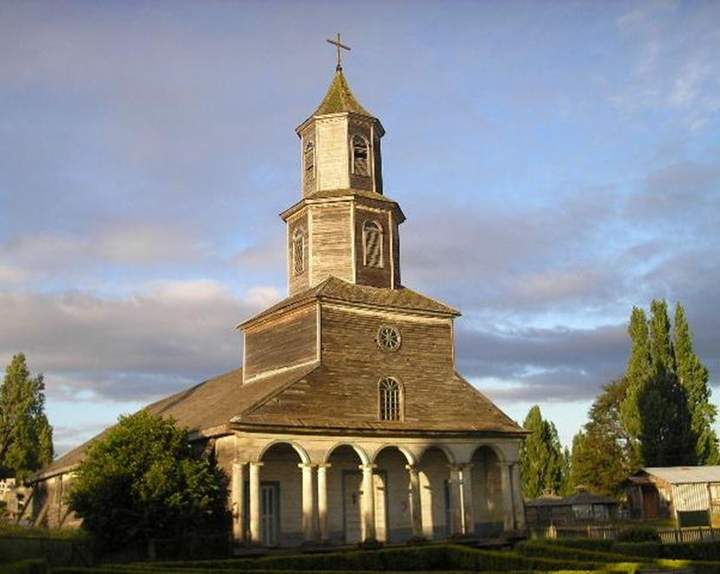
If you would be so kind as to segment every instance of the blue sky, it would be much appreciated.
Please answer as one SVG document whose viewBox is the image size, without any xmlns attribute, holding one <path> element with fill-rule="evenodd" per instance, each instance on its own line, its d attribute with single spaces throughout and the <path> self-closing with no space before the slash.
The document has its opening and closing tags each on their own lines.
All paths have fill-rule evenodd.
<svg viewBox="0 0 720 574">
<path fill-rule="evenodd" d="M 358 99 L 381 119 L 387 131 L 384 146 L 385 193 L 400 202 L 409 220 L 401 228 L 403 283 L 464 310 L 457 327 L 459 369 L 518 421 L 535 402 L 555 421 L 566 444 L 584 421 L 587 408 L 602 384 L 623 373 L 628 347 L 625 327 L 631 308 L 657 297 L 685 303 L 701 356 L 716 378 L 720 368 L 720 272 L 718 223 L 720 219 L 720 5 L 716 2 L 362 2 L 257 2 L 5 2 L 0 10 L 0 361 L 24 350 L 34 370 L 46 373 L 48 408 L 61 452 L 148 401 L 241 365 L 241 341 L 233 325 L 285 295 L 284 228 L 277 214 L 299 198 L 299 145 L 293 129 L 317 107 L 333 75 L 335 53 L 324 40 L 339 31 L 351 46 L 344 69 Z"/>
</svg>

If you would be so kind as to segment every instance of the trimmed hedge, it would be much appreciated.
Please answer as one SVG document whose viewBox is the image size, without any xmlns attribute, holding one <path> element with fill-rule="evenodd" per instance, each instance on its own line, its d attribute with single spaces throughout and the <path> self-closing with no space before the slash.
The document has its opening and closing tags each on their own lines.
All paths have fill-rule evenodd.
<svg viewBox="0 0 720 574">
<path fill-rule="evenodd" d="M 41 559 L 30 559 L 12 563 L 0 564 L 0 574 L 46 574 L 48 570 L 47 563 Z"/>
<path fill-rule="evenodd" d="M 566 547 L 538 540 L 522 542 L 516 545 L 515 549 L 520 553 L 527 556 L 532 556 L 570 560 L 589 561 L 610 563 L 627 562 L 630 558 L 635 562 L 645 562 L 649 560 L 644 556 L 630 556 L 620 553 L 604 552 L 579 548 Z"/>
<path fill-rule="evenodd" d="M 541 541 L 549 545 L 621 554 L 628 556 L 650 558 L 662 558 L 683 560 L 720 561 L 720 541 L 695 542 L 671 544 L 665 544 L 653 542 L 628 542 L 624 543 L 607 540 L 591 539 L 557 539 Z"/>
<path fill-rule="evenodd" d="M 661 541 L 659 534 L 655 528 L 648 526 L 635 526 L 621 530 L 618 534 L 616 540 L 619 542 L 655 542 L 660 543 Z"/>
<path fill-rule="evenodd" d="M 514 552 L 475 549 L 457 545 L 430 545 L 419 547 L 393 548 L 377 550 L 338 552 L 322 554 L 279 555 L 248 558 L 220 560 L 142 563 L 133 565 L 136 569 L 167 570 L 185 571 L 190 570 L 227 570 L 242 571 L 259 570 L 364 571 L 434 571 L 441 570 L 484 571 L 539 570 L 543 571 L 576 570 L 594 570 L 604 566 L 602 562 L 595 560 L 574 560 L 527 556 Z M 107 568 L 114 571 L 128 569 L 122 566 Z"/>
</svg>

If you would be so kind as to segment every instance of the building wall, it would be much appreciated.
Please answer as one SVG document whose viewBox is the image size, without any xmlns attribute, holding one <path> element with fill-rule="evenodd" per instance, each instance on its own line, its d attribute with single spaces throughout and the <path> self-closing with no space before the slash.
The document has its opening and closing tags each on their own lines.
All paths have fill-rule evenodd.
<svg viewBox="0 0 720 574">
<path fill-rule="evenodd" d="M 317 190 L 324 190 L 345 189 L 350 187 L 349 174 L 348 118 L 346 114 L 338 116 L 315 119 L 316 163 Z"/>
<path fill-rule="evenodd" d="M 397 234 L 397 226 L 393 224 L 390 210 L 384 210 L 360 205 L 356 205 L 354 218 L 355 224 L 355 230 L 354 234 L 355 246 L 356 283 L 360 284 L 388 288 L 392 287 L 393 270 L 396 264 L 395 253 L 390 239 Z M 366 266 L 364 258 L 363 227 L 366 221 L 375 222 L 381 226 L 383 231 L 383 267 L 379 268 Z"/>
<path fill-rule="evenodd" d="M 283 368 L 287 368 L 316 360 L 317 356 L 317 309 L 314 303 L 285 313 L 273 319 L 250 327 L 245 330 L 245 362 L 243 376 L 246 383 L 259 376 Z"/>
<path fill-rule="evenodd" d="M 311 243 L 310 259 L 311 263 L 310 276 L 310 285 L 316 285 L 329 277 L 334 276 L 349 282 L 353 282 L 352 255 L 352 239 L 351 212 L 352 206 L 349 201 L 339 203 L 327 203 L 315 204 L 309 207 Z"/>
<path fill-rule="evenodd" d="M 308 213 L 305 208 L 298 213 L 292 216 L 287 222 L 287 264 L 290 296 L 300 292 L 310 287 L 310 254 L 311 250 L 308 217 Z M 305 267 L 303 272 L 298 274 L 294 271 L 293 252 L 293 239 L 297 230 L 301 230 L 305 239 Z"/>
<path fill-rule="evenodd" d="M 476 450 L 472 458 L 472 480 L 475 527 L 476 532 L 489 535 L 502 529 L 505 507 L 503 496 L 500 464 L 497 455 L 490 449 L 486 447 Z"/>
</svg>

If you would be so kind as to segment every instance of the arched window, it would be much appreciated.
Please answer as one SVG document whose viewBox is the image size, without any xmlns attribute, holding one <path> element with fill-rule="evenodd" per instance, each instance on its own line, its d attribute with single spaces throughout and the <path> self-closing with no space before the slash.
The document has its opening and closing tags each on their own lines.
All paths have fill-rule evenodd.
<svg viewBox="0 0 720 574">
<path fill-rule="evenodd" d="M 352 172 L 354 175 L 365 176 L 370 176 L 369 157 L 369 145 L 367 139 L 360 135 L 354 135 L 351 142 L 352 158 Z"/>
<path fill-rule="evenodd" d="M 313 179 L 314 177 L 314 161 L 315 157 L 314 144 L 312 141 L 308 141 L 305 145 L 304 152 L 304 171 L 306 180 Z"/>
<path fill-rule="evenodd" d="M 387 421 L 399 421 L 401 417 L 401 390 L 400 383 L 395 379 L 391 377 L 386 377 L 379 382 L 379 402 L 380 420 Z"/>
<path fill-rule="evenodd" d="M 292 242 L 292 257 L 294 274 L 299 275 L 303 273 L 305 269 L 305 240 L 304 233 L 302 228 L 297 228 L 294 232 Z"/>
<path fill-rule="evenodd" d="M 368 220 L 363 223 L 362 233 L 363 247 L 363 261 L 365 266 L 370 267 L 381 268 L 384 266 L 383 257 L 383 230 L 381 225 L 377 222 Z"/>
</svg>

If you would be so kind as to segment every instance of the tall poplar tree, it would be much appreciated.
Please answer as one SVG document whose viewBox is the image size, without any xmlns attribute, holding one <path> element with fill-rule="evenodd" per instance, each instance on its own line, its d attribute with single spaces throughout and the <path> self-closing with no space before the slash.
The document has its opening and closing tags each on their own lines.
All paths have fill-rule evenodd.
<svg viewBox="0 0 720 574">
<path fill-rule="evenodd" d="M 44 381 L 42 374 L 32 377 L 27 366 L 25 355 L 21 353 L 14 355 L 7 368 L 4 379 L 0 388 L 0 477 L 15 477 L 21 480 L 53 460 L 52 430 L 45 413 Z"/>
<path fill-rule="evenodd" d="M 632 342 L 631 352 L 625 377 L 628 382 L 626 399 L 622 407 L 622 420 L 631 439 L 637 463 L 646 466 L 668 466 L 694 464 L 696 460 L 695 451 L 695 438 L 692 428 L 687 393 L 677 377 L 675 354 L 670 332 L 670 322 L 665 301 L 653 300 L 651 307 L 651 317 L 648 322 L 643 311 L 635 307 L 632 312 L 629 330 Z"/>
<path fill-rule="evenodd" d="M 691 332 L 683 307 L 678 303 L 675 310 L 674 325 L 674 343 L 676 370 L 679 381 L 686 393 L 691 422 L 692 431 L 695 437 L 695 454 L 698 464 L 718 464 L 719 460 L 718 449 L 718 438 L 713 428 L 713 424 L 717 414 L 717 409 L 710 401 L 711 390 L 709 384 L 709 371 L 702 363 L 694 351 Z"/>
<path fill-rule="evenodd" d="M 547 492 L 558 494 L 563 489 L 564 481 L 563 472 L 564 464 L 563 453 L 556 427 L 552 422 L 544 420 L 539 406 L 535 405 L 530 410 L 524 422 L 523 428 L 531 433 L 525 440 L 520 453 L 520 461 L 522 472 L 522 485 L 524 497 L 535 498 Z"/>
</svg>

